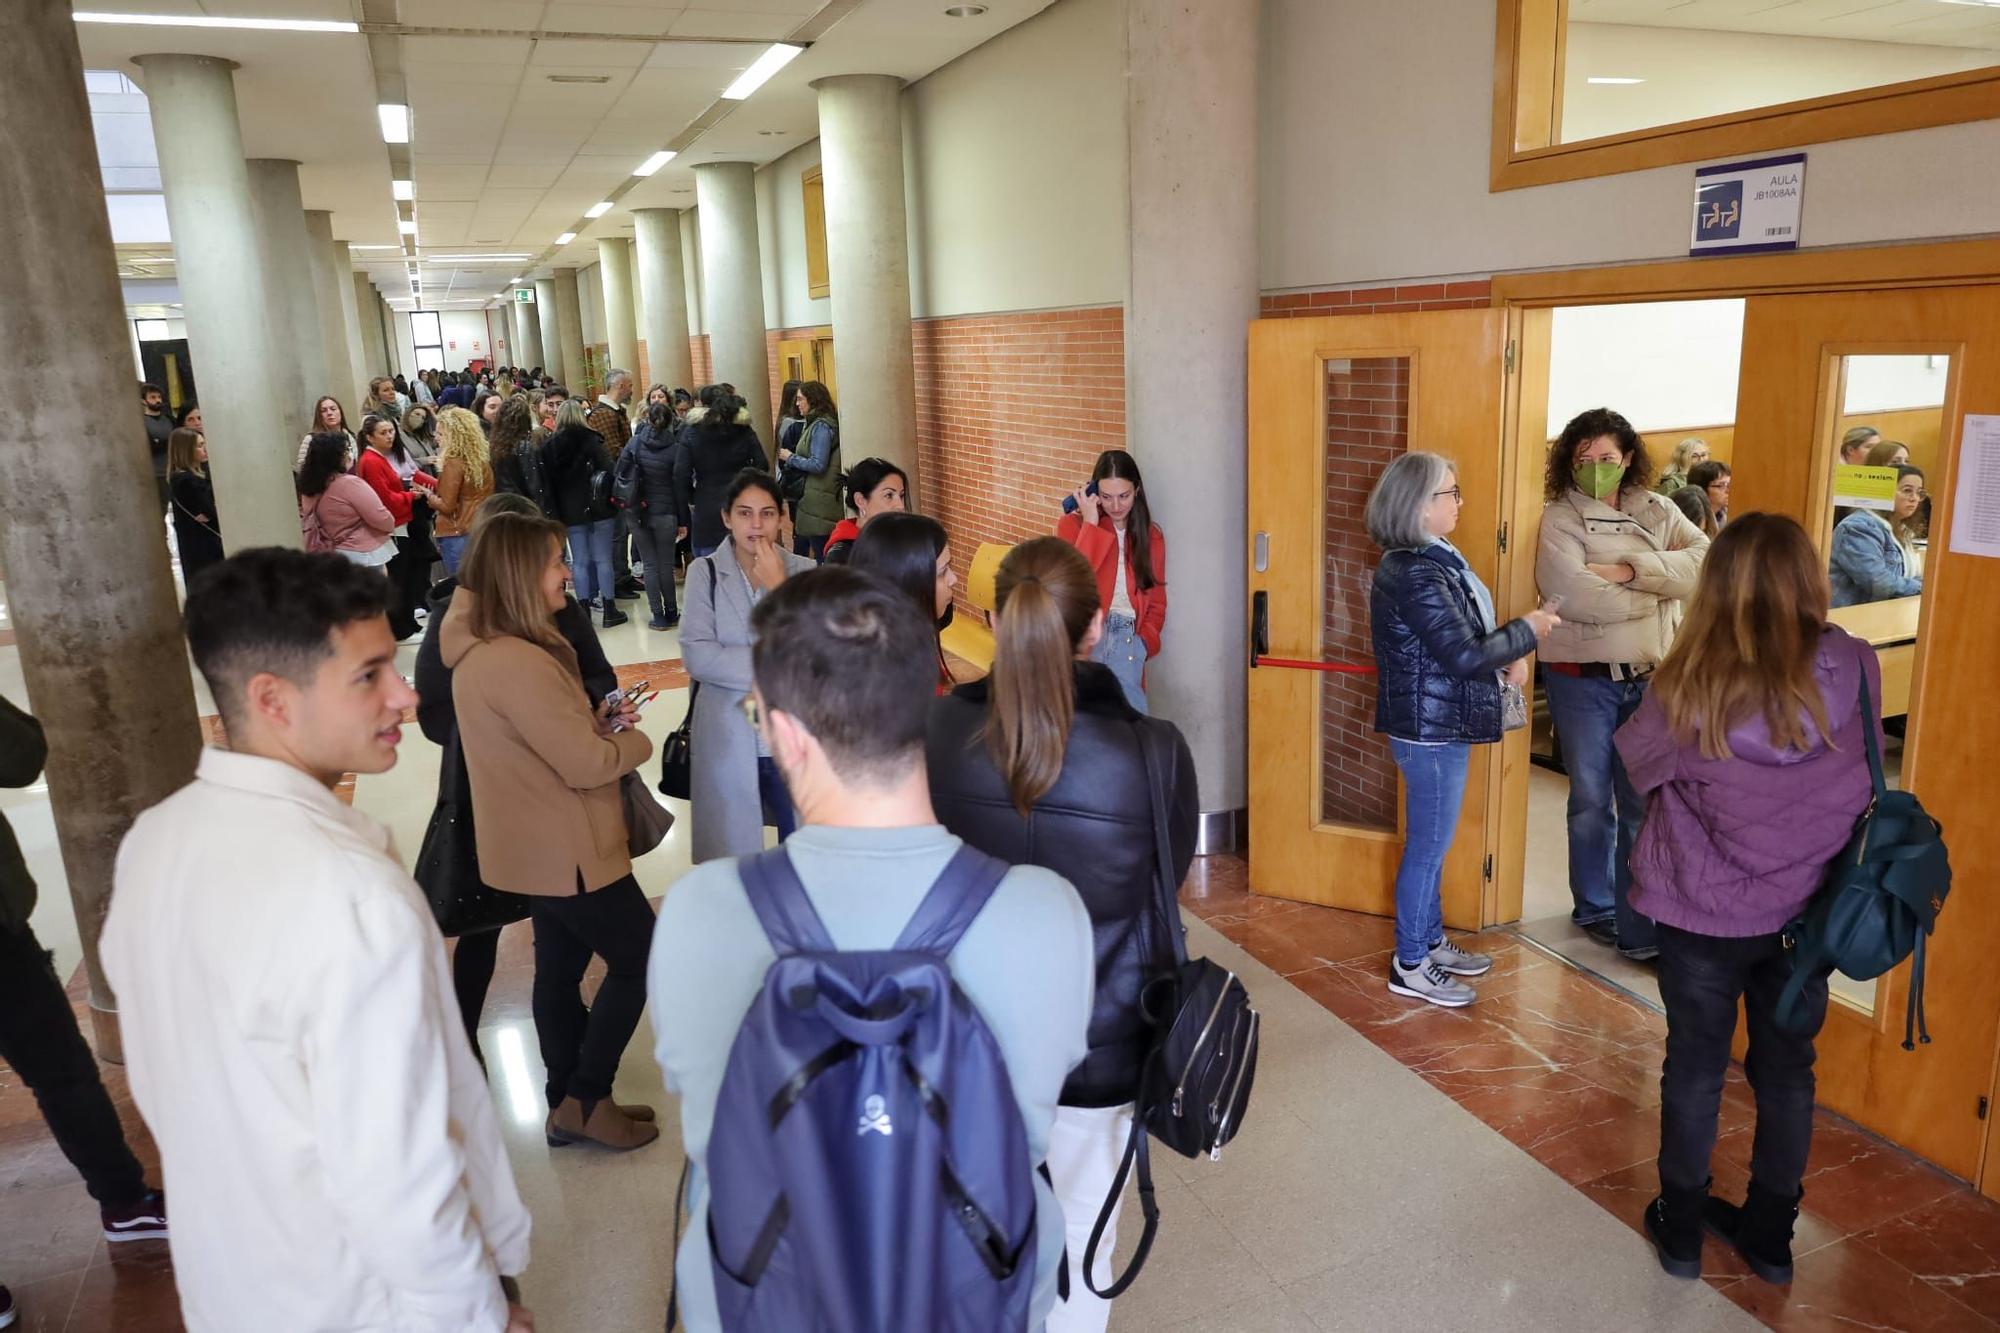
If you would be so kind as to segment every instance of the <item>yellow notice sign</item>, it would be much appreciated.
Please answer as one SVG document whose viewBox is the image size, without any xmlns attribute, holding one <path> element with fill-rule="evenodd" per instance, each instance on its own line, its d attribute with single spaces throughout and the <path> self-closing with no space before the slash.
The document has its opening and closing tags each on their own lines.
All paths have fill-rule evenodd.
<svg viewBox="0 0 2000 1333">
<path fill-rule="evenodd" d="M 1836 505 L 1851 508 L 1863 508 L 1887 511 L 1893 509 L 1898 473 L 1895 467 L 1873 467 L 1862 465 L 1840 465 L 1836 470 L 1834 497 Z"/>
</svg>

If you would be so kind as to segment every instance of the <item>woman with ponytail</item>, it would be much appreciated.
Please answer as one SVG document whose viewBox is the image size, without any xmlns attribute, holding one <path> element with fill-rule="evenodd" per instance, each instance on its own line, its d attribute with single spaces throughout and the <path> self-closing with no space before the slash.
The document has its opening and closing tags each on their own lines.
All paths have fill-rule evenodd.
<svg viewBox="0 0 2000 1333">
<path fill-rule="evenodd" d="M 969 844 L 1004 861 L 1050 868 L 1073 884 L 1092 918 L 1098 971 L 1087 1056 L 1065 1083 L 1046 1158 L 1068 1231 L 1070 1295 L 1048 1319 L 1048 1333 L 1102 1333 L 1111 1308 L 1085 1284 L 1080 1266 L 1127 1137 L 1148 1036 L 1139 1001 L 1145 983 L 1172 970 L 1181 952 L 1177 891 L 1193 855 L 1199 801 L 1191 755 L 1177 727 L 1134 710 L 1113 671 L 1091 659 L 1105 622 L 1096 572 L 1074 544 L 1046 536 L 1019 545 L 1004 559 L 996 579 L 996 653 L 991 676 L 959 687 L 932 707 L 926 746 L 932 798 L 940 822 Z M 1115 1208 L 1099 1245 L 1095 1283 L 1108 1286 L 1117 1218 Z"/>
</svg>

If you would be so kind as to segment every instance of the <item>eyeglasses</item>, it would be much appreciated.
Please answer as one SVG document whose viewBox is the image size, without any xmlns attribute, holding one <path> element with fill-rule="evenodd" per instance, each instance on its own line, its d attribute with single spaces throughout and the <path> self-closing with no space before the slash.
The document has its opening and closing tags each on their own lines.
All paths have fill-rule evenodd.
<svg viewBox="0 0 2000 1333">
<path fill-rule="evenodd" d="M 1449 489 L 1434 492 L 1431 498 L 1437 498 L 1449 496 L 1458 502 L 1463 502 L 1462 488 L 1455 486 Z"/>
</svg>

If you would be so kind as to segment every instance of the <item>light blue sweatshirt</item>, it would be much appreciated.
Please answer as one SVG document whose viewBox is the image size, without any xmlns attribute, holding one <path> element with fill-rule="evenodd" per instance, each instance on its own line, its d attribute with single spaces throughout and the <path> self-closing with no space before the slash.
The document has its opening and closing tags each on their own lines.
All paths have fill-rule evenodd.
<svg viewBox="0 0 2000 1333">
<path fill-rule="evenodd" d="M 707 1237 L 708 1197 L 705 1164 L 715 1106 L 732 1045 L 775 955 L 746 895 L 733 858 L 699 865 L 675 883 L 660 906 L 647 977 L 658 1059 L 668 1089 L 679 1094 L 685 1147 L 692 1164 L 687 1220 L 677 1259 L 681 1308 L 688 1333 L 720 1330 Z M 1023 865 L 1009 871 L 949 958 L 953 977 L 984 1019 L 1001 1049 L 1026 1131 L 1029 1160 L 1042 1164 L 1062 1085 L 1085 1055 L 1096 971 L 1089 915 L 1069 882 L 1045 869 Z M 849 829 L 809 824 L 785 843 L 799 877 L 830 936 L 844 950 L 889 948 L 962 841 L 937 825 L 890 829 Z M 1059 1205 L 1037 1174 L 1038 1267 L 1029 1327 L 1039 1329 L 1054 1305 L 1065 1223 Z"/>
</svg>

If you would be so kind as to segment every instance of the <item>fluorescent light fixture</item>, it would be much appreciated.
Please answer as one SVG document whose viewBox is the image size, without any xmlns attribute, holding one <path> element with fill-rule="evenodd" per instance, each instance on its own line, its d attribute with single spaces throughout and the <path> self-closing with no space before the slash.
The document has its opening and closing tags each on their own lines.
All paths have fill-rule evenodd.
<svg viewBox="0 0 2000 1333">
<path fill-rule="evenodd" d="M 384 142 L 391 144 L 406 144 L 410 142 L 410 109 L 406 104 L 378 103 L 378 116 Z"/>
<path fill-rule="evenodd" d="M 398 225 L 399 232 L 404 235 L 417 235 L 418 225 L 414 220 L 401 219 Z"/>
<path fill-rule="evenodd" d="M 637 177 L 649 177 L 677 156 L 673 150 L 662 150 L 653 154 L 634 170 L 633 175 Z"/>
<path fill-rule="evenodd" d="M 602 216 L 610 211 L 614 205 L 612 201 L 606 200 L 598 203 L 587 209 L 585 214 L 586 218 L 594 219 Z"/>
<path fill-rule="evenodd" d="M 523 279 L 517 276 L 509 279 L 508 283 L 510 287 L 518 286 L 522 283 Z"/>
<path fill-rule="evenodd" d="M 465 263 L 511 263 L 528 259 L 529 255 L 518 253 L 496 253 L 492 254 L 424 254 L 421 260 L 426 263 L 450 262 Z"/>
<path fill-rule="evenodd" d="M 722 92 L 721 97 L 727 100 L 746 100 L 765 83 L 804 51 L 804 47 L 785 43 L 775 43 L 770 46 L 733 82 Z"/>
<path fill-rule="evenodd" d="M 1945 3 L 1991 8 L 2000 7 L 2000 0 L 1941 0 Z"/>
<path fill-rule="evenodd" d="M 560 234 L 556 239 L 556 245 L 566 245 L 574 241 L 577 233 L 570 231 Z"/>
<path fill-rule="evenodd" d="M 1646 80 L 1642 78 L 1632 77 L 1591 76 L 1587 78 L 1586 83 L 1593 85 L 1624 86 L 1643 84 Z"/>
<path fill-rule="evenodd" d="M 398 201 L 409 201 L 414 199 L 414 185 L 412 180 L 392 180 L 392 198 Z"/>
<path fill-rule="evenodd" d="M 340 33 L 358 33 L 358 23 L 348 21 L 226 17 L 194 15 L 144 14 L 103 12 L 75 12 L 72 17 L 78 23 L 182 27 Z"/>
<path fill-rule="evenodd" d="M 395 250 L 400 251 L 403 247 L 399 244 L 356 244 L 350 243 L 349 247 L 351 251 L 372 251 Z"/>
</svg>

